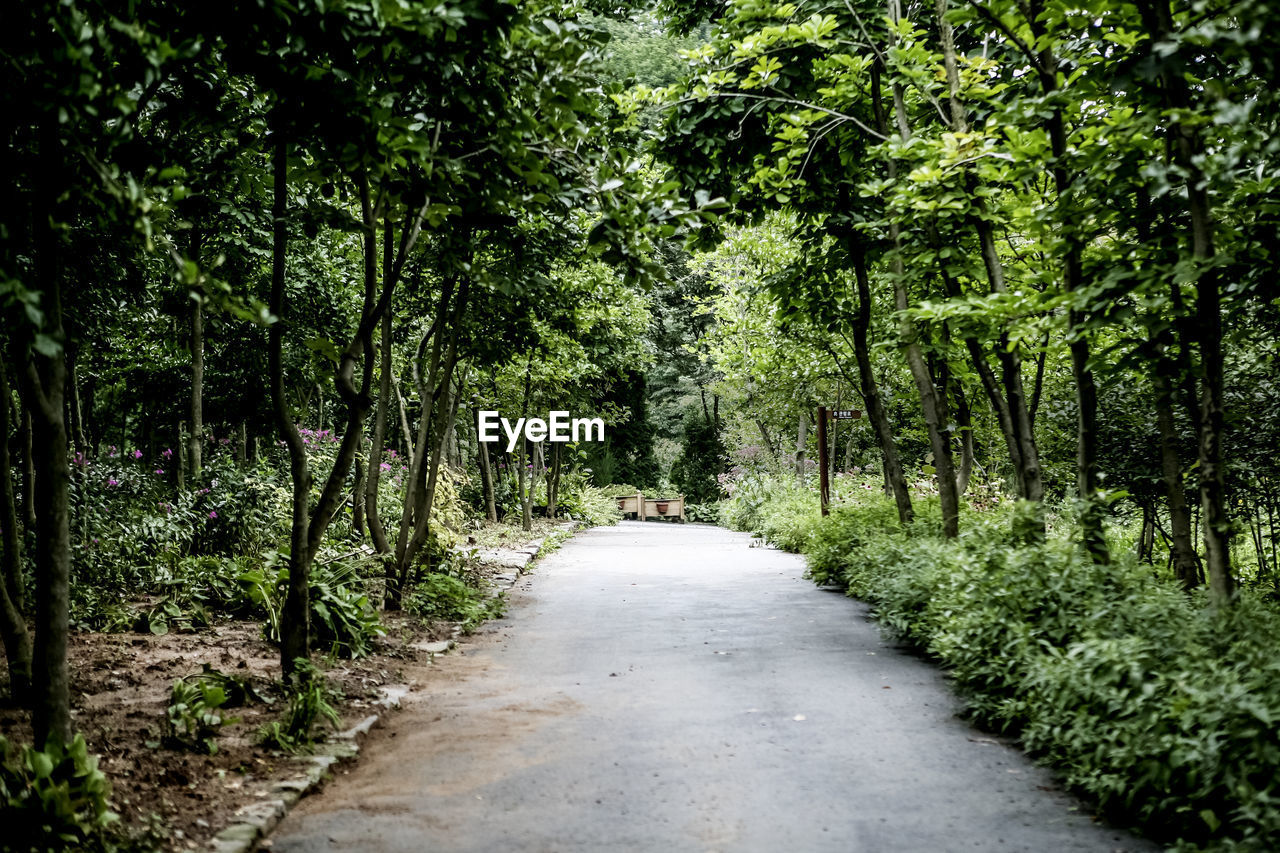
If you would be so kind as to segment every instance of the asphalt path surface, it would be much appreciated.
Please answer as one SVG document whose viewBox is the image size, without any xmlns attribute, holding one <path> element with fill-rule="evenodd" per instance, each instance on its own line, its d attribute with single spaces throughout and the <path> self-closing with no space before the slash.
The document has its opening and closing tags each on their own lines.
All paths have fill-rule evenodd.
<svg viewBox="0 0 1280 853">
<path fill-rule="evenodd" d="M 884 640 L 862 604 L 804 581 L 802 559 L 754 544 L 748 536 L 706 526 L 628 522 L 583 533 L 540 562 L 514 592 L 508 615 L 454 653 L 366 747 L 357 765 L 288 815 L 272 839 L 274 851 L 511 851 L 876 851 L 1144 851 L 1157 849 L 1125 832 L 1101 825 L 1016 749 L 966 724 L 938 669 Z"/>
</svg>

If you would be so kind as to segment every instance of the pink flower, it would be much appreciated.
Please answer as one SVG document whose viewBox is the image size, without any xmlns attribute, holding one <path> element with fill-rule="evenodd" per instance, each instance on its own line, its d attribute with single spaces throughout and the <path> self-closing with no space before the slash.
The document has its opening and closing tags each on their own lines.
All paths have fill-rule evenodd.
<svg viewBox="0 0 1280 853">
<path fill-rule="evenodd" d="M 119 481 L 113 478 L 109 478 L 107 482 L 108 487 L 113 487 L 119 485 Z"/>
<path fill-rule="evenodd" d="M 166 448 L 161 454 L 163 458 L 167 460 L 172 458 L 173 454 L 172 449 Z"/>
<path fill-rule="evenodd" d="M 209 519 L 214 519 L 218 518 L 218 515 L 216 511 L 210 511 L 208 515 Z"/>
<path fill-rule="evenodd" d="M 141 450 L 135 450 L 132 454 L 134 459 L 140 459 L 143 455 Z"/>
<path fill-rule="evenodd" d="M 384 471 L 390 471 L 393 467 L 388 463 L 385 462 L 380 464 L 380 469 Z"/>
<path fill-rule="evenodd" d="M 158 476 L 164 474 L 164 470 L 160 468 L 156 468 L 155 472 Z"/>
</svg>

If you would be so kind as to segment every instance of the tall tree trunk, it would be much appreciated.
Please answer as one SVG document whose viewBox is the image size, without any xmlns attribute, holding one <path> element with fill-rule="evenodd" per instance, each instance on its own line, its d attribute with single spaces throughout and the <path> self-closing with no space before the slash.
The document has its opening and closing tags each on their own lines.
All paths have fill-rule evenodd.
<svg viewBox="0 0 1280 853">
<path fill-rule="evenodd" d="M 178 491 L 183 491 L 186 487 L 186 459 L 183 424 L 180 418 L 175 424 L 174 444 L 171 449 L 173 455 L 164 463 L 166 468 L 172 469 Z"/>
<path fill-rule="evenodd" d="M 1199 161 L 1205 148 L 1196 127 L 1174 118 L 1168 131 L 1172 144 L 1172 156 L 1185 181 L 1192 253 L 1200 271 L 1196 281 L 1195 334 L 1200 354 L 1201 383 L 1197 416 L 1200 499 L 1210 594 L 1217 606 L 1227 605 L 1234 597 L 1237 584 L 1232 573 L 1230 552 L 1231 522 L 1228 511 L 1222 448 L 1225 419 L 1220 273 L 1211 262 L 1216 254 L 1212 212 L 1207 190 L 1208 180 Z M 1149 0 L 1138 4 L 1153 42 L 1162 42 L 1176 35 L 1173 14 L 1168 0 Z M 1160 81 L 1167 108 L 1190 114 L 1194 100 L 1185 76 L 1178 67 L 1162 71 Z"/>
<path fill-rule="evenodd" d="M 547 489 L 548 499 L 548 518 L 553 519 L 557 517 L 556 509 L 558 504 L 559 485 L 562 465 L 562 443 L 555 443 L 552 450 L 553 460 L 552 467 L 548 477 Z"/>
<path fill-rule="evenodd" d="M 953 396 L 956 402 L 956 421 L 961 447 L 961 461 L 957 477 L 957 491 L 961 496 L 966 492 L 972 476 L 975 453 L 972 415 L 964 389 L 957 380 L 955 383 Z"/>
<path fill-rule="evenodd" d="M 12 474 L 9 439 L 12 398 L 4 356 L 0 354 L 0 534 L 3 548 L 0 567 L 0 630 L 8 664 L 11 697 L 20 705 L 26 705 L 30 700 L 33 656 L 31 639 L 23 613 L 25 593 L 22 571 L 22 538 L 20 534 Z"/>
<path fill-rule="evenodd" d="M 1186 500 L 1174 413 L 1175 391 L 1168 373 L 1174 369 L 1170 359 L 1161 358 L 1152 374 L 1159 434 L 1162 472 L 1167 492 L 1170 514 L 1173 564 L 1175 575 L 1187 590 L 1199 585 L 1199 559 L 1193 543 L 1190 512 Z"/>
<path fill-rule="evenodd" d="M 899 341 L 918 391 L 933 456 L 939 490 L 944 537 L 953 538 L 959 534 L 959 510 L 954 467 L 948 434 L 944 433 L 943 411 L 937 396 L 935 385 L 921 350 L 916 327 L 906 314 L 902 313 L 899 325 Z M 910 307 L 905 282 L 906 273 L 901 253 L 902 242 L 898 222 L 891 222 L 890 237 L 894 247 L 893 265 L 895 306 L 901 313 Z M 894 82 L 892 86 L 894 113 L 899 136 L 905 142 L 911 138 L 911 131 L 906 112 L 904 94 L 901 84 Z M 901 16 L 898 0 L 889 0 L 890 20 L 897 23 Z M 888 136 L 890 132 L 884 110 L 877 105 L 876 113 L 883 133 Z M 896 165 L 892 159 L 887 165 L 890 178 L 896 178 Z M 878 86 L 873 86 L 873 96 L 879 101 Z"/>
<path fill-rule="evenodd" d="M 1103 509 L 1099 493 L 1098 441 L 1097 418 L 1098 403 L 1097 386 L 1090 365 L 1090 346 L 1085 313 L 1073 308 L 1068 311 L 1070 334 L 1069 345 L 1077 402 L 1077 489 L 1081 505 L 1080 521 L 1083 545 L 1096 563 L 1110 562 L 1110 550 L 1105 537 Z M 1044 120 L 1053 158 L 1051 173 L 1054 180 L 1063 246 L 1062 286 L 1066 293 L 1075 293 L 1084 286 L 1081 239 L 1073 230 L 1073 216 L 1069 207 L 1074 196 L 1073 179 L 1067 165 L 1068 151 L 1066 127 L 1061 108 L 1053 108 Z M 1035 63 L 1037 75 L 1045 95 L 1050 96 L 1059 89 L 1058 62 L 1042 20 L 1037 17 L 1029 17 L 1028 23 L 1037 42 L 1044 45 L 1031 60 Z"/>
<path fill-rule="evenodd" d="M 1007 333 L 1002 330 L 995 343 L 995 354 L 1001 367 L 1003 390 L 1003 403 L 995 405 L 1003 429 L 1007 429 L 1006 438 L 1018 481 L 1018 492 L 1021 497 L 1038 504 L 1043 500 L 1043 480 L 1033 422 L 1022 379 L 1021 358 L 1016 347 L 1010 345 Z M 953 29 L 947 17 L 949 0 L 936 0 L 940 39 L 947 81 L 952 130 L 966 134 L 970 128 L 967 109 L 962 97 Z M 973 173 L 966 171 L 966 181 L 973 196 L 977 214 L 973 217 L 972 225 L 979 239 L 980 251 L 991 292 L 998 294 L 1008 293 L 1004 272 L 991 223 L 985 214 L 985 204 L 977 189 Z M 1043 513 L 1037 512 L 1035 535 L 1042 538 L 1044 534 Z M 971 355 L 977 357 L 973 340 L 967 340 Z M 986 388 L 989 398 L 1000 393 L 993 388 Z M 986 359 L 978 358 L 984 365 Z"/>
<path fill-rule="evenodd" d="M 35 485 L 36 479 L 33 446 L 33 418 L 31 410 L 25 398 L 21 398 L 21 429 L 19 437 L 21 472 L 21 491 L 22 499 L 21 512 L 23 528 L 27 532 L 35 530 L 36 525 L 35 502 Z M 123 432 L 120 452 L 123 454 Z M 22 384 L 19 379 L 19 389 Z"/>
<path fill-rule="evenodd" d="M 380 514 L 378 504 L 382 459 L 388 419 L 391 392 L 393 311 L 389 305 L 381 320 L 379 396 L 377 400 L 364 497 L 366 518 L 371 539 L 377 552 L 385 556 L 392 552 Z M 388 221 L 384 226 L 384 272 L 390 269 L 389 255 L 390 251 L 391 226 Z"/>
<path fill-rule="evenodd" d="M 190 330 L 191 384 L 189 420 L 189 433 L 187 439 L 187 462 L 192 483 L 196 486 L 202 482 L 202 455 L 204 431 L 203 416 L 204 346 L 203 287 L 198 287 L 191 292 Z M 190 234 L 190 259 L 199 267 L 201 262 L 202 230 L 195 226 Z"/>
<path fill-rule="evenodd" d="M 72 732 L 67 655 L 69 624 L 69 585 L 71 561 L 68 438 L 64 416 L 66 381 L 66 359 L 62 349 L 49 356 L 33 346 L 35 329 L 28 323 L 22 327 L 20 387 L 32 420 L 31 438 L 34 473 L 36 601 L 33 658 L 32 721 L 35 745 L 41 746 L 50 741 L 70 742 Z M 60 245 L 54 226 L 57 216 L 58 182 L 62 173 L 62 151 L 57 126 L 51 117 L 42 122 L 40 137 L 40 172 L 47 185 L 37 188 L 33 224 L 36 254 L 36 275 L 44 314 L 43 333 L 65 345 L 61 283 Z"/>
<path fill-rule="evenodd" d="M 83 422 L 83 416 L 79 390 L 78 370 L 79 352 L 79 345 L 70 342 L 66 347 L 67 369 L 66 389 L 67 409 L 71 431 L 72 444 L 77 454 L 88 455 L 88 447 Z"/>
<path fill-rule="evenodd" d="M 494 476 L 489 449 L 489 442 L 483 442 L 479 440 L 479 417 L 480 405 L 477 398 L 473 398 L 474 425 L 477 437 L 477 462 L 480 476 L 486 511 L 486 518 L 491 522 L 498 522 L 496 502 Z"/>
<path fill-rule="evenodd" d="M 518 441 L 519 453 L 517 459 L 518 492 L 522 511 L 522 529 L 528 531 L 532 529 L 531 495 L 532 483 L 526 476 L 527 441 L 522 435 Z M 527 419 L 530 401 L 531 383 L 531 371 L 532 351 L 527 361 L 524 394 L 521 413 L 521 419 Z M 702 398 L 705 412 L 705 391 Z"/>
<path fill-rule="evenodd" d="M 437 379 L 442 355 L 444 336 L 451 332 L 446 317 L 450 310 L 455 279 L 446 279 L 442 285 L 434 321 L 420 339 L 412 364 L 422 409 L 412 450 L 409 454 L 409 474 L 406 479 L 398 534 L 393 558 L 386 562 L 387 571 L 384 595 L 384 610 L 398 610 L 401 606 L 403 578 L 407 578 L 411 561 L 412 541 L 417 519 L 425 504 L 426 468 L 438 391 Z M 421 364 L 429 343 L 431 350 L 429 367 L 424 376 Z"/>
<path fill-rule="evenodd" d="M 805 464 L 807 453 L 807 438 L 809 418 L 807 408 L 801 410 L 798 420 L 796 451 L 794 455 L 796 476 L 798 484 L 803 488 L 805 484 Z"/>
<path fill-rule="evenodd" d="M 352 512 L 352 522 L 353 532 L 358 539 L 363 540 L 366 535 L 366 522 L 364 498 L 366 489 L 367 467 L 362 447 L 357 453 L 354 462 L 354 482 L 350 497 Z"/>
<path fill-rule="evenodd" d="M 871 365 L 869 343 L 872 308 L 866 254 L 860 243 L 851 238 L 849 244 L 859 298 L 858 310 L 853 323 L 853 346 L 859 372 L 859 385 L 862 397 L 881 449 L 882 471 L 894 497 L 900 522 L 906 526 L 915 518 L 909 490 L 886 409 Z"/>
<path fill-rule="evenodd" d="M 427 339 L 433 336 L 431 365 L 425 382 L 419 377 L 418 385 L 423 408 L 406 491 L 395 555 L 396 577 L 388 579 L 389 595 L 396 596 L 384 605 L 393 608 L 398 606 L 400 592 L 410 579 L 412 565 L 429 535 L 431 513 L 448 426 L 455 419 L 459 395 L 451 393 L 452 378 L 458 362 L 459 338 L 463 313 L 468 303 L 470 280 L 465 277 L 450 311 L 451 282 L 445 282 L 436 319 L 419 346 L 419 361 Z M 445 335 L 450 339 L 446 347 L 443 342 Z"/>
<path fill-rule="evenodd" d="M 309 505 L 311 474 L 305 446 L 290 411 L 284 380 L 283 354 L 286 260 L 288 234 L 287 211 L 288 171 L 288 146 L 283 127 L 277 127 L 273 158 L 273 245 L 270 311 L 278 319 L 270 327 L 268 337 L 268 367 L 271 401 L 277 430 L 288 450 L 292 485 L 292 512 L 288 585 L 281 613 L 281 667 L 286 676 L 294 673 L 296 660 L 310 658 L 309 603 L 309 575 L 312 556 L 309 552 Z"/>
</svg>

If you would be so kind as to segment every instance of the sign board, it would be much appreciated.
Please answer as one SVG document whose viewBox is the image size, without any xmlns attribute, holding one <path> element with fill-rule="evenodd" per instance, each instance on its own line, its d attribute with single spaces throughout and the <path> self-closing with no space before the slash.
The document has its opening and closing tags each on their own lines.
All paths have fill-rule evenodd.
<svg viewBox="0 0 1280 853">
<path fill-rule="evenodd" d="M 857 410 L 830 410 L 829 416 L 834 419 L 860 419 L 862 415 L 861 411 Z"/>
</svg>

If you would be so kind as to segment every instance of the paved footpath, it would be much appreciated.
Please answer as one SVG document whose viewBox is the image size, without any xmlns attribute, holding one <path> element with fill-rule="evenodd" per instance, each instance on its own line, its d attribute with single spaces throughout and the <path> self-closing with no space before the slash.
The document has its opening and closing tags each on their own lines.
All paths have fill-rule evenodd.
<svg viewBox="0 0 1280 853">
<path fill-rule="evenodd" d="M 297 807 L 274 834 L 273 851 L 476 851 L 482 853 L 529 851 L 761 851 L 768 853 L 935 851 L 1149 851 L 1156 847 L 1096 823 L 1018 752 L 956 718 L 957 705 L 937 668 L 886 643 L 861 604 L 804 581 L 801 558 L 752 545 L 749 536 L 700 525 L 625 522 L 579 535 L 539 564 L 513 593 L 509 615 L 467 644 L 370 743 L 356 766 Z"/>
</svg>

